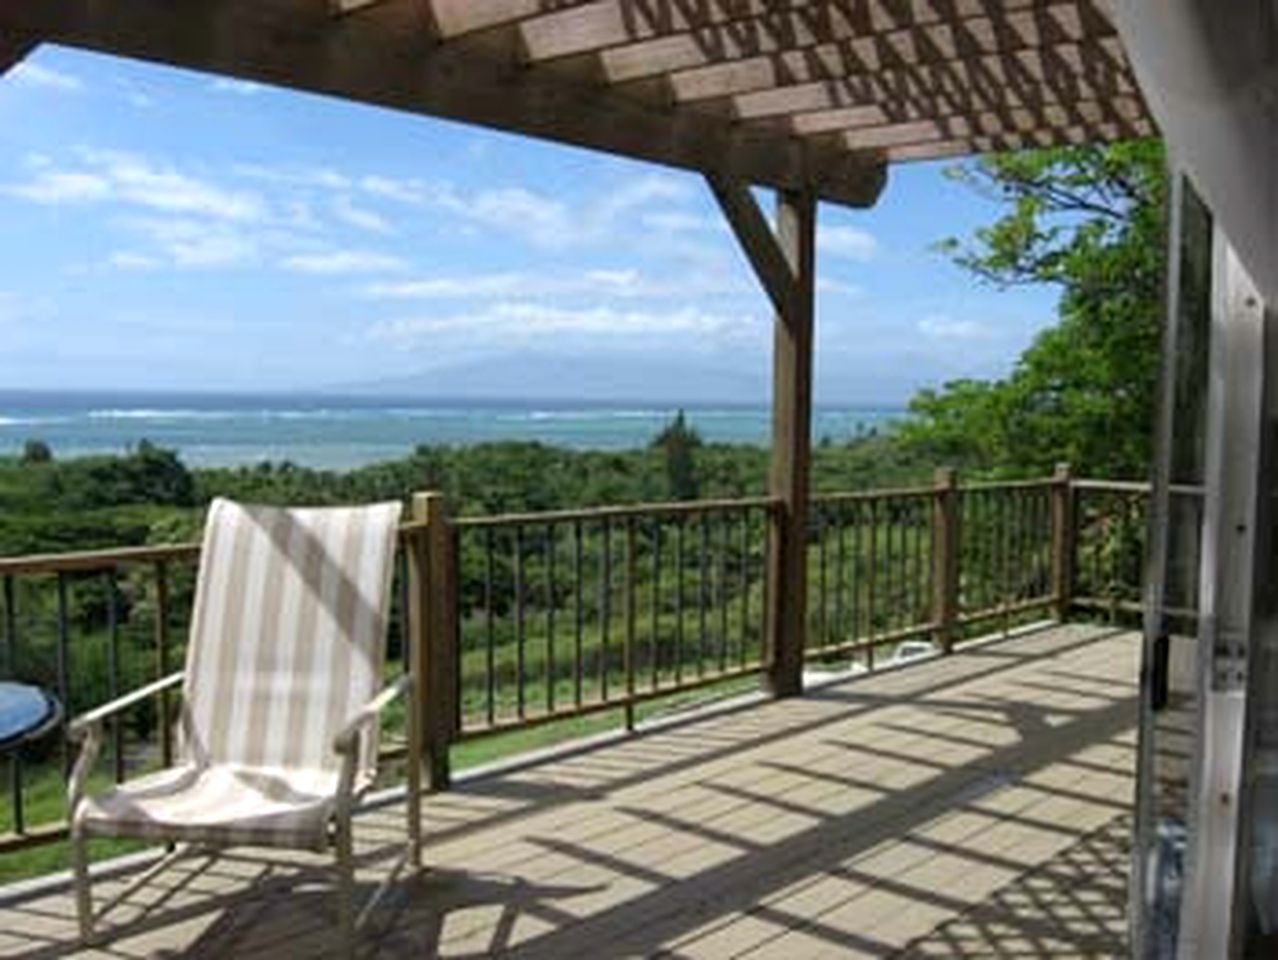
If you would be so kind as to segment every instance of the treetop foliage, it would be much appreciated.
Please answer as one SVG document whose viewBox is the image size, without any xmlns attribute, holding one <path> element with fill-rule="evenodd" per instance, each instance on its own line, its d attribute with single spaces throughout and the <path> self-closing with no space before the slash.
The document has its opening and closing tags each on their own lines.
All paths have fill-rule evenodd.
<svg viewBox="0 0 1278 960">
<path fill-rule="evenodd" d="M 1004 214 L 969 240 L 947 239 L 939 247 L 983 280 L 999 286 L 1052 283 L 1061 289 L 1058 324 L 1041 331 L 1004 378 L 989 381 L 963 380 L 919 392 L 910 404 L 916 418 L 901 428 L 902 439 L 938 461 L 993 474 L 1043 474 L 1057 461 L 1068 461 L 1083 473 L 1103 477 L 1144 479 L 1148 469 L 1159 357 L 1161 296 L 1164 256 L 1164 154 L 1159 141 L 1139 141 L 1106 146 L 1082 146 L 987 157 L 952 169 L 951 175 L 1007 206 Z"/>
</svg>

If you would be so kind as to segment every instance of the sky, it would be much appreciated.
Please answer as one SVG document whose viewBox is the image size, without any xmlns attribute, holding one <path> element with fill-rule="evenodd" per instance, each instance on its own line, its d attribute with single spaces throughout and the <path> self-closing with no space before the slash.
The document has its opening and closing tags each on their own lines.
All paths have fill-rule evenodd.
<svg viewBox="0 0 1278 960">
<path fill-rule="evenodd" d="M 338 391 L 380 388 L 437 396 L 593 395 L 644 390 L 650 399 L 766 401 L 772 324 L 769 306 L 703 182 L 694 174 L 468 126 L 257 85 L 45 46 L 0 80 L 0 389 Z M 945 236 L 968 236 L 999 213 L 995 202 L 946 177 L 943 164 L 893 166 L 881 201 L 869 211 L 822 204 L 819 216 L 815 394 L 819 404 L 900 405 L 917 389 L 956 378 L 999 376 L 1054 314 L 1056 294 L 1048 289 L 1000 290 L 981 284 L 934 249 Z"/>
</svg>

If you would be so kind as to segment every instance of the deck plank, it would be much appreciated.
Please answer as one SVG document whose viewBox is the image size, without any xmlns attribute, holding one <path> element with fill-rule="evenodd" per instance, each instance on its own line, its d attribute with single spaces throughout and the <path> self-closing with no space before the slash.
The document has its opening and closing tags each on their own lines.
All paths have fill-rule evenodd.
<svg viewBox="0 0 1278 960">
<path fill-rule="evenodd" d="M 1133 777 L 1137 645 L 1129 632 L 1077 625 L 1033 632 L 904 669 L 838 682 L 795 700 L 759 703 L 460 785 L 452 793 L 428 799 L 423 816 L 430 871 L 398 882 L 365 939 L 369 957 L 630 956 L 781 958 L 831 956 L 1119 956 L 1124 953 L 1123 890 Z M 269 956 L 320 955 L 332 948 L 333 906 L 321 860 L 244 850 L 231 857 L 181 860 L 113 911 L 108 924 L 115 934 L 102 951 L 76 951 L 70 897 L 63 888 L 0 905 L 0 956 Z M 402 808 L 391 806 L 363 812 L 357 824 L 362 884 L 371 889 L 402 834 Z M 124 889 L 126 877 L 98 882 L 99 901 Z"/>
</svg>

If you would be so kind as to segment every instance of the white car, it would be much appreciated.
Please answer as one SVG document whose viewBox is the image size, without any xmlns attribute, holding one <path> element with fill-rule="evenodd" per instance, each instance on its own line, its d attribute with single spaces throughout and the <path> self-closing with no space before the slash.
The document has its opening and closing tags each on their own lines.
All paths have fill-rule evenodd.
<svg viewBox="0 0 1278 960">
<path fill-rule="evenodd" d="M 895 664 L 938 654 L 939 648 L 930 640 L 907 640 L 898 644 L 888 662 Z"/>
</svg>

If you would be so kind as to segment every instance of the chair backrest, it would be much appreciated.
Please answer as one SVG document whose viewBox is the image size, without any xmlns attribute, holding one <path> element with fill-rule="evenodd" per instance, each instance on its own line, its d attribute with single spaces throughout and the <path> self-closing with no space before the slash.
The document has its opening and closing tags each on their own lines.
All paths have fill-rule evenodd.
<svg viewBox="0 0 1278 960">
<path fill-rule="evenodd" d="M 400 503 L 386 503 L 360 507 L 290 509 L 242 505 L 219 498 L 210 505 L 203 541 L 184 680 L 183 741 L 186 759 L 198 764 L 219 763 L 310 769 L 336 769 L 331 740 L 347 720 L 380 689 Z M 375 761 L 377 732 L 375 724 L 364 740 L 363 767 L 370 770 Z"/>
</svg>

